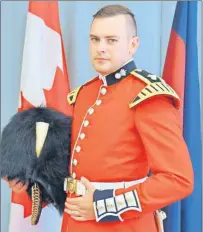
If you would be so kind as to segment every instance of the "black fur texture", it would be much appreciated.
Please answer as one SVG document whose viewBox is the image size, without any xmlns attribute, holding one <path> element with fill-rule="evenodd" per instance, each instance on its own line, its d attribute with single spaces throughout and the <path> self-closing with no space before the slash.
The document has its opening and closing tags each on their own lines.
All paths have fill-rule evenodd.
<svg viewBox="0 0 203 232">
<path fill-rule="evenodd" d="M 54 205 L 61 215 L 64 210 L 64 205 L 66 197 L 63 187 L 64 180 L 68 175 L 68 169 L 70 158 L 71 123 L 72 122 L 72 118 L 65 115 L 52 109 L 44 107 L 37 107 L 16 113 L 2 131 L 0 158 L 0 166 L 1 178 L 6 176 L 10 180 L 17 178 L 22 182 L 28 182 L 29 186 L 27 192 L 31 198 L 31 188 L 34 183 L 37 183 L 40 187 L 42 195 L 42 202 L 50 205 Z M 49 128 L 47 136 L 39 158 L 37 159 L 35 145 L 36 147 L 36 122 L 44 122 L 49 123 Z"/>
</svg>

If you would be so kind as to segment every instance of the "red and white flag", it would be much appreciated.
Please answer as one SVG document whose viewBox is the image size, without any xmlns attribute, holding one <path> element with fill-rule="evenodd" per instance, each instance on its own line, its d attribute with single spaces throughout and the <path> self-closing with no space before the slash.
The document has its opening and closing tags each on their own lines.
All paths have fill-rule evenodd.
<svg viewBox="0 0 203 232">
<path fill-rule="evenodd" d="M 67 69 L 61 31 L 60 27 L 58 3 L 57 1 L 30 1 L 28 11 L 22 64 L 19 106 L 18 110 L 21 111 L 34 106 L 35 107 L 42 105 L 51 107 L 67 115 L 72 115 L 72 110 L 67 101 L 67 95 L 70 91 Z M 55 208 L 46 206 L 42 209 L 42 213 L 39 222 L 36 226 L 31 226 L 31 201 L 26 193 L 19 194 L 12 192 L 11 207 L 10 215 L 9 232 L 59 232 L 61 229 L 61 218 Z"/>
</svg>

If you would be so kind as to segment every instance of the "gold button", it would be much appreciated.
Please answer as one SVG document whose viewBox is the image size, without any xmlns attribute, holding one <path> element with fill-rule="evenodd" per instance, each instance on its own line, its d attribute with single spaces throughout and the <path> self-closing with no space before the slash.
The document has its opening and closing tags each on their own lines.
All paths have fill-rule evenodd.
<svg viewBox="0 0 203 232">
<path fill-rule="evenodd" d="M 89 125 L 89 121 L 87 120 L 85 120 L 84 123 L 84 127 L 87 127 Z"/>
<path fill-rule="evenodd" d="M 88 111 L 90 115 L 94 113 L 94 109 L 92 108 L 91 107 Z"/>
<path fill-rule="evenodd" d="M 74 166 L 77 166 L 78 162 L 75 158 L 72 163 Z"/>
<path fill-rule="evenodd" d="M 104 208 L 105 207 L 101 205 L 97 205 L 97 209 L 99 210 Z"/>
<path fill-rule="evenodd" d="M 133 200 L 133 197 L 129 196 L 126 196 L 126 200 Z"/>
<path fill-rule="evenodd" d="M 96 105 L 98 106 L 102 103 L 102 99 L 101 101 L 100 99 L 96 101 Z"/>
<path fill-rule="evenodd" d="M 81 151 L 81 147 L 78 145 L 75 150 L 76 150 L 77 154 L 78 153 Z"/>
<path fill-rule="evenodd" d="M 81 133 L 80 135 L 80 139 L 83 140 L 85 137 L 85 133 Z"/>
<path fill-rule="evenodd" d="M 117 204 L 121 206 L 123 203 L 124 202 L 118 201 Z"/>
<path fill-rule="evenodd" d="M 105 95 L 107 91 L 106 88 L 102 88 L 101 90 L 101 94 L 104 95 Z"/>
</svg>

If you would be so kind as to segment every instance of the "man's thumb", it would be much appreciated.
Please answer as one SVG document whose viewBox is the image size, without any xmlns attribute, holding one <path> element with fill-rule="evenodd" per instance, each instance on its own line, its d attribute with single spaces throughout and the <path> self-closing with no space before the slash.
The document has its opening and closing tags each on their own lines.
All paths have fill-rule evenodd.
<svg viewBox="0 0 203 232">
<path fill-rule="evenodd" d="M 85 186 L 87 189 L 87 190 L 91 190 L 95 189 L 93 185 L 92 185 L 90 181 L 89 183 L 89 180 L 87 178 L 83 177 L 81 177 L 81 181 Z"/>
</svg>

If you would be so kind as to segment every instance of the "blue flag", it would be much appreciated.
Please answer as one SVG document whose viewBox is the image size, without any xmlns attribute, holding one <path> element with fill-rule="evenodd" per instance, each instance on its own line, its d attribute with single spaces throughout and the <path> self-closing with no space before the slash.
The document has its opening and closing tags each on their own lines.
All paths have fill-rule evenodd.
<svg viewBox="0 0 203 232">
<path fill-rule="evenodd" d="M 180 97 L 182 105 L 183 134 L 189 150 L 193 166 L 195 176 L 194 185 L 194 191 L 190 196 L 183 200 L 175 203 L 166 208 L 167 218 L 164 226 L 166 232 L 202 232 L 202 168 L 201 121 L 200 98 L 200 91 L 198 71 L 197 33 L 197 1 L 179 1 L 177 4 L 170 37 L 163 74 L 163 78 L 176 90 Z"/>
</svg>

